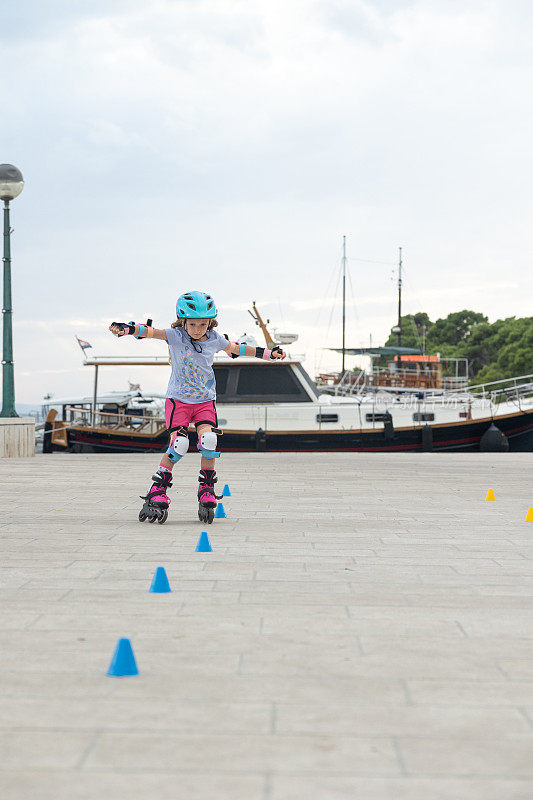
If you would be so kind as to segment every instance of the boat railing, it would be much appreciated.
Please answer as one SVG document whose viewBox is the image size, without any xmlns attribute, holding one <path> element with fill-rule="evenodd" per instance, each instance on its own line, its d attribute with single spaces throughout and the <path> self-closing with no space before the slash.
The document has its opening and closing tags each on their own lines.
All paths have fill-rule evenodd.
<svg viewBox="0 0 533 800">
<path fill-rule="evenodd" d="M 366 384 L 366 373 L 362 371 L 357 374 L 347 369 L 342 376 L 341 380 L 334 386 L 334 395 L 336 396 L 341 395 L 346 396 L 359 394 Z"/>
<path fill-rule="evenodd" d="M 92 408 L 82 408 L 78 406 L 66 406 L 64 411 L 70 413 L 70 425 L 98 428 L 103 427 L 109 430 L 125 429 L 143 433 L 156 434 L 167 427 L 165 418 L 144 414 L 144 410 L 139 412 L 133 410 L 114 412 L 97 410 L 93 412 Z"/>
<path fill-rule="evenodd" d="M 463 389 L 468 387 L 468 378 L 464 377 L 448 376 L 443 376 L 443 388 L 446 390 L 458 390 Z"/>
<path fill-rule="evenodd" d="M 530 399 L 533 400 L 533 382 L 530 383 L 493 390 L 490 394 L 491 403 L 495 405 L 505 402 L 515 402 L 520 409 L 522 401 Z"/>
<path fill-rule="evenodd" d="M 533 374 L 529 374 L 521 376 L 493 381 L 480 384 L 460 387 L 455 387 L 453 396 L 459 400 L 462 398 L 470 398 L 477 401 L 483 401 L 489 404 L 496 405 L 506 402 L 515 402 L 520 410 L 521 404 L 523 400 L 533 400 Z M 428 400 L 434 395 L 433 394 L 426 394 L 426 400 Z"/>
<path fill-rule="evenodd" d="M 503 402 L 506 400 L 524 398 L 533 396 L 533 374 L 528 374 L 511 378 L 488 382 L 476 385 L 472 385 L 465 387 L 464 391 L 476 397 L 489 398 L 494 401 Z"/>
</svg>

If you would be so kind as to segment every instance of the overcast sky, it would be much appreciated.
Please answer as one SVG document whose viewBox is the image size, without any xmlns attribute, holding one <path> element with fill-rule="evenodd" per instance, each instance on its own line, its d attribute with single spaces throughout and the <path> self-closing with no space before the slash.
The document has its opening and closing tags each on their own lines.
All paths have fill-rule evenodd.
<svg viewBox="0 0 533 800">
<path fill-rule="evenodd" d="M 48 390 L 57 396 L 91 392 L 92 370 L 83 366 L 75 334 L 93 344 L 92 354 L 164 354 L 164 343 L 117 340 L 106 330 L 110 321 L 151 318 L 161 328 L 175 319 L 175 302 L 179 293 L 195 288 L 213 293 L 220 309 L 220 330 L 235 338 L 252 327 L 246 310 L 254 299 L 278 329 L 298 332 L 301 340 L 292 352 L 305 352 L 308 371 L 340 367 L 340 358 L 317 348 L 340 345 L 341 308 L 336 306 L 329 324 L 344 233 L 347 237 L 350 274 L 347 345 L 382 344 L 396 318 L 396 288 L 391 275 L 401 245 L 404 249 L 404 312 L 426 311 L 434 319 L 465 307 L 486 313 L 491 319 L 532 314 L 532 167 L 533 4 L 527 0 L 185 0 L 25 0 L 4 4 L 0 13 L 2 112 L 0 160 L 20 167 L 27 185 L 12 205 L 15 386 L 18 403 L 37 403 Z M 102 370 L 101 389 L 125 389 L 130 378 L 147 390 L 165 391 L 168 375 L 166 368 Z"/>
</svg>

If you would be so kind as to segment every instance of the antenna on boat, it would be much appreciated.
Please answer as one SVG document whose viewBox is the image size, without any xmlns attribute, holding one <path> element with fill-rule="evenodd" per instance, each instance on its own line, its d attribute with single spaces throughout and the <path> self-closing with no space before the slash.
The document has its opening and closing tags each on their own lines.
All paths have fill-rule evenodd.
<svg viewBox="0 0 533 800">
<path fill-rule="evenodd" d="M 344 376 L 345 368 L 345 296 L 346 274 L 346 237 L 344 234 L 343 239 L 343 256 L 342 261 L 343 271 L 342 296 L 343 300 L 342 311 L 342 373 Z"/>
<path fill-rule="evenodd" d="M 255 322 L 261 329 L 265 338 L 267 348 L 272 348 L 275 344 L 275 343 L 266 326 L 266 325 L 261 316 L 254 300 L 252 306 L 253 308 L 253 312 L 248 309 L 248 313 L 251 315 Z M 271 321 L 267 319 L 267 324 Z"/>
</svg>

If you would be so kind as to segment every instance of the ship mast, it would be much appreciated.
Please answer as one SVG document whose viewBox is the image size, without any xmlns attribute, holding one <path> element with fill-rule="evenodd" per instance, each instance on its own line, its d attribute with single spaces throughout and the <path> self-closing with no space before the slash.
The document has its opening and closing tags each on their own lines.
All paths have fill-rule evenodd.
<svg viewBox="0 0 533 800">
<path fill-rule="evenodd" d="M 343 272 L 342 295 L 343 300 L 342 309 L 342 375 L 344 375 L 345 369 L 345 299 L 346 277 L 346 237 L 344 234 L 343 239 L 343 255 L 342 262 Z"/>
<path fill-rule="evenodd" d="M 398 280 L 398 333 L 397 331 L 398 339 L 398 347 L 401 347 L 402 343 L 401 318 L 401 301 L 402 279 L 402 246 L 399 249 L 399 257 Z M 401 370 L 401 355 L 399 352 L 398 357 L 398 369 Z"/>
</svg>

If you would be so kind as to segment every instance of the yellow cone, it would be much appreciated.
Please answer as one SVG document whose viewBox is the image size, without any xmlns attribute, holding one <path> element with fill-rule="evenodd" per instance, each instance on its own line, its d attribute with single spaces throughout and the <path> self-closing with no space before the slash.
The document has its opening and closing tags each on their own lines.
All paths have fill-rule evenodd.
<svg viewBox="0 0 533 800">
<path fill-rule="evenodd" d="M 492 488 L 489 488 L 485 499 L 487 501 L 495 501 L 495 497 L 494 492 Z"/>
<path fill-rule="evenodd" d="M 526 515 L 525 522 L 533 522 L 533 507 L 529 507 L 529 509 Z"/>
</svg>

